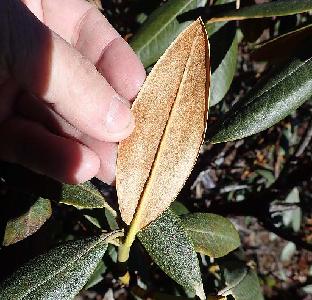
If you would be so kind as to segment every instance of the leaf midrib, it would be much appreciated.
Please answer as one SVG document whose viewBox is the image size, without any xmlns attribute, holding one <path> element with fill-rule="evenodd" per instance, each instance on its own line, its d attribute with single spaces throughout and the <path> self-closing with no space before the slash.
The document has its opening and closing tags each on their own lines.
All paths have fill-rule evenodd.
<svg viewBox="0 0 312 300">
<path fill-rule="evenodd" d="M 200 234 L 204 234 L 208 235 L 213 239 L 215 239 L 217 237 L 228 237 L 225 239 L 235 241 L 235 239 L 225 235 L 220 234 L 210 233 L 206 231 L 196 229 L 192 229 L 188 227 L 186 229 L 187 231 L 196 233 Z"/>
<path fill-rule="evenodd" d="M 236 20 L 240 17 L 241 18 L 247 18 L 251 16 L 247 15 L 246 17 L 246 11 L 249 12 L 253 10 L 254 9 L 258 9 L 255 7 L 260 6 L 261 6 L 261 8 L 259 7 L 259 12 L 255 13 L 253 17 L 254 18 L 258 18 L 274 16 L 284 16 L 287 14 L 283 13 L 274 13 L 273 16 L 270 10 L 269 14 L 265 14 L 262 10 L 261 12 L 260 9 L 265 10 L 272 9 L 278 11 L 280 8 L 285 6 L 285 2 L 283 1 L 279 1 L 281 2 L 269 2 L 260 4 L 256 4 L 244 7 L 239 10 L 232 9 L 225 12 L 219 14 L 209 20 L 208 23 L 212 20 L 217 20 L 221 21 L 222 20 L 227 21 Z M 306 12 L 308 10 L 305 8 L 301 8 L 297 10 L 289 10 L 288 16 L 289 15 Z M 305 7 L 309 4 L 309 2 L 304 0 L 300 0 L 302 1 L 296 1 L 296 3 L 300 3 L 301 4 Z"/>
<path fill-rule="evenodd" d="M 94 245 L 89 248 L 86 249 L 81 255 L 75 256 L 75 258 L 74 259 L 69 261 L 69 262 L 59 269 L 54 273 L 49 276 L 44 280 L 37 284 L 36 284 L 31 288 L 23 295 L 21 296 L 20 300 L 23 300 L 27 296 L 38 288 L 45 284 L 54 278 L 58 275 L 62 273 L 63 273 L 63 271 L 72 266 L 75 262 L 79 260 L 89 252 L 102 242 L 107 239 L 110 235 L 108 235 L 104 237 L 99 239 Z"/>
<path fill-rule="evenodd" d="M 192 45 L 190 48 L 189 56 L 186 61 L 181 79 L 179 86 L 177 89 L 176 96 L 169 113 L 168 118 L 161 137 L 155 154 L 153 162 L 150 169 L 149 174 L 145 183 L 142 191 L 138 201 L 137 208 L 136 208 L 133 220 L 132 219 L 133 222 L 134 218 L 139 218 L 139 223 L 142 223 L 141 217 L 142 213 L 141 214 L 141 209 L 144 208 L 144 195 L 147 187 L 150 183 L 153 172 L 155 172 L 155 166 L 157 165 L 157 161 L 159 156 L 160 149 L 164 139 L 165 139 L 167 129 L 169 121 L 172 115 L 173 110 L 176 103 L 176 99 L 180 91 L 184 76 L 185 76 L 185 70 L 191 57 L 191 53 L 193 52 L 193 49 L 197 36 L 193 39 Z"/>
<path fill-rule="evenodd" d="M 265 90 L 263 91 L 258 95 L 254 97 L 251 97 L 241 108 L 243 109 L 247 107 L 251 104 L 255 102 L 257 102 L 258 99 L 263 96 L 285 80 L 289 77 L 291 76 L 306 64 L 310 61 L 311 61 L 312 57 L 300 64 L 294 69 L 279 80 L 271 86 Z M 233 114 L 234 118 L 237 114 L 241 113 L 241 111 L 240 109 L 238 110 L 233 111 Z"/>
</svg>

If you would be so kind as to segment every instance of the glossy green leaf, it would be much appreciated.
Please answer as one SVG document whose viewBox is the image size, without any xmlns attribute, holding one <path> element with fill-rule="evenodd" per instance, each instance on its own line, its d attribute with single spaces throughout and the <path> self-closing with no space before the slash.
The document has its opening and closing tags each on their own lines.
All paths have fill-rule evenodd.
<svg viewBox="0 0 312 300">
<path fill-rule="evenodd" d="M 76 185 L 71 185 L 65 184 L 62 186 L 62 190 L 60 198 L 60 202 L 67 205 L 71 205 L 79 209 L 105 208 L 109 210 L 116 217 L 116 212 L 108 205 L 104 198 L 101 194 L 89 181 L 85 183 Z"/>
<path fill-rule="evenodd" d="M 205 298 L 197 256 L 191 241 L 185 232 L 180 221 L 179 217 L 169 210 L 166 211 L 166 212 L 140 232 L 138 235 L 139 239 L 156 264 L 169 276 L 187 290 L 189 290 L 197 294 L 201 299 L 205 299 Z"/>
<path fill-rule="evenodd" d="M 232 223 L 227 219 L 221 216 L 213 214 L 205 213 L 193 213 L 181 217 L 182 223 L 188 235 L 192 240 L 196 251 L 215 258 L 221 257 L 227 254 L 240 246 L 240 240 L 239 235 Z"/>
<path fill-rule="evenodd" d="M 256 272 L 241 261 L 231 261 L 225 261 L 220 265 L 221 271 L 223 275 L 227 286 L 219 292 L 219 295 L 225 296 L 232 295 L 235 300 L 264 300 L 261 290 L 258 277 Z"/>
<path fill-rule="evenodd" d="M 206 27 L 209 39 L 210 45 L 211 79 L 210 88 L 210 98 L 209 105 L 212 106 L 221 101 L 229 89 L 234 77 L 237 63 L 238 41 L 236 30 L 236 23 L 218 22 L 214 23 L 206 24 Z M 216 0 L 213 5 L 219 5 L 231 2 L 231 0 Z"/>
<path fill-rule="evenodd" d="M 99 237 L 91 238 L 83 240 L 67 242 L 32 260 L 21 267 L 10 277 L 0 284 L 0 299 L 13 300 L 24 300 L 28 299 L 35 300 L 72 300 L 73 298 L 86 283 L 98 264 L 107 249 L 107 243 L 120 235 L 120 233 L 112 233 L 114 234 L 103 235 Z"/>
<path fill-rule="evenodd" d="M 192 22 L 178 22 L 177 16 L 186 11 L 204 6 L 207 1 L 205 0 L 170 0 L 154 11 L 143 24 L 139 31 L 134 36 L 130 43 L 132 47 L 141 60 L 144 66 L 147 67 L 156 62 L 178 35 L 181 32 Z"/>
<path fill-rule="evenodd" d="M 236 69 L 237 62 L 238 46 L 238 41 L 236 31 L 236 25 L 233 23 L 226 23 L 214 33 L 209 38 L 210 43 L 211 63 L 211 83 L 210 106 L 214 105 L 221 101 L 229 89 L 234 77 Z"/>
<path fill-rule="evenodd" d="M 257 45 L 251 53 L 251 59 L 258 61 L 272 61 L 274 62 L 284 60 L 289 57 L 297 50 L 299 45 L 305 42 L 307 38 L 312 38 L 312 24 L 308 25 L 303 27 L 287 33 L 274 38 Z"/>
<path fill-rule="evenodd" d="M 254 88 L 242 99 L 235 105 L 219 120 L 211 127 L 207 130 L 206 139 L 212 143 L 217 143 L 236 140 L 246 137 L 264 130 L 272 126 L 284 118 L 306 101 L 312 97 L 312 66 L 311 51 L 307 47 L 308 53 L 300 54 L 282 68 L 276 71 L 271 76 Z"/>
<path fill-rule="evenodd" d="M 51 217 L 52 211 L 51 204 L 49 200 L 43 198 L 39 198 L 30 208 L 29 210 L 22 215 L 8 221 L 6 227 L 3 241 L 3 245 L 6 246 L 16 243 L 22 240 L 31 235 L 41 228 L 44 223 Z"/>
<path fill-rule="evenodd" d="M 289 1 L 282 0 L 278 0 L 265 3 L 247 6 L 243 7 L 239 9 L 235 9 L 235 2 L 232 3 L 234 4 L 228 8 L 230 9 L 225 8 L 223 11 L 219 6 L 219 12 L 212 17 L 208 22 L 214 22 L 234 20 L 239 20 L 253 18 L 258 18 L 278 16 L 282 16 L 296 14 L 312 10 L 312 4 L 311 0 L 287 0 Z"/>
</svg>

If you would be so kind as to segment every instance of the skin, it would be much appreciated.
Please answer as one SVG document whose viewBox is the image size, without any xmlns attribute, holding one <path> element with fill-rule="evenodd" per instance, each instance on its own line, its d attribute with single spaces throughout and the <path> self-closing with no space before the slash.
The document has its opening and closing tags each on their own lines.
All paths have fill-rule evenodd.
<svg viewBox="0 0 312 300">
<path fill-rule="evenodd" d="M 94 6 L 83 0 L 0 0 L 0 137 L 1 141 L 0 160 L 21 164 L 34 171 L 68 183 L 81 183 L 95 176 L 108 183 L 112 183 L 115 177 L 117 142 L 127 137 L 134 129 L 134 120 L 130 110 L 130 102 L 136 95 L 145 78 L 145 72 L 141 63 L 130 47 Z"/>
</svg>

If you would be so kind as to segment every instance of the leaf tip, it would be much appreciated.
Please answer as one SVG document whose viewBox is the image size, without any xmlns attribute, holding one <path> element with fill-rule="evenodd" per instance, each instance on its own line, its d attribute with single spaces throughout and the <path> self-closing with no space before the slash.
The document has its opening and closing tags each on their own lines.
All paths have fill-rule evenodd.
<svg viewBox="0 0 312 300">
<path fill-rule="evenodd" d="M 195 292 L 198 297 L 202 300 L 205 300 L 206 298 L 205 292 L 204 291 L 203 284 L 201 283 L 197 285 L 195 289 Z"/>
</svg>

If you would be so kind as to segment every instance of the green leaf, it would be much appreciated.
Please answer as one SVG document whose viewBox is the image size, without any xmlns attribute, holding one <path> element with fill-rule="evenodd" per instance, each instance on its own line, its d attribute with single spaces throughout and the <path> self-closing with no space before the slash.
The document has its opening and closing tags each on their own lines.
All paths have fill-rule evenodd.
<svg viewBox="0 0 312 300">
<path fill-rule="evenodd" d="M 117 222 L 116 217 L 110 210 L 101 208 L 99 209 L 95 209 L 84 211 L 84 217 L 91 223 L 95 226 L 101 229 L 105 229 L 110 228 L 112 231 L 120 229 Z"/>
<path fill-rule="evenodd" d="M 230 261 L 225 261 L 220 265 L 222 274 L 223 274 L 227 287 L 219 292 L 218 294 L 224 296 L 232 295 L 235 300 L 264 300 L 258 278 L 256 272 L 245 264 L 244 262 L 237 260 L 228 260 Z"/>
<path fill-rule="evenodd" d="M 288 195 L 285 201 L 288 204 L 298 204 L 298 207 L 294 209 L 290 209 L 283 212 L 282 214 L 283 220 L 283 224 L 288 227 L 292 228 L 295 232 L 299 232 L 301 226 L 302 216 L 302 212 L 300 206 L 299 208 L 300 202 L 300 197 L 298 188 L 294 188 Z"/>
<path fill-rule="evenodd" d="M 115 217 L 117 213 L 108 205 L 104 198 L 101 194 L 90 182 L 86 182 L 86 183 L 75 185 L 64 184 L 62 187 L 62 190 L 59 202 L 67 205 L 71 205 L 79 209 L 107 208 Z"/>
<path fill-rule="evenodd" d="M 187 290 L 189 290 L 198 295 L 201 299 L 205 299 L 205 297 L 198 260 L 194 249 L 192 243 L 183 228 L 179 217 L 168 209 L 166 212 L 140 232 L 138 235 L 139 239 L 156 264 L 169 276 Z"/>
<path fill-rule="evenodd" d="M 95 217 L 85 214 L 84 217 L 91 223 L 95 226 L 100 229 L 102 229 L 102 227 L 98 219 Z"/>
<path fill-rule="evenodd" d="M 274 183 L 276 179 L 272 170 L 266 169 L 262 168 L 264 169 L 257 169 L 256 168 L 255 173 L 263 177 L 266 181 L 266 187 L 268 187 Z"/>
<path fill-rule="evenodd" d="M 96 267 L 93 273 L 88 280 L 83 289 L 87 290 L 88 289 L 94 286 L 103 280 L 103 274 L 106 272 L 107 268 L 102 260 L 101 260 Z"/>
<path fill-rule="evenodd" d="M 209 23 L 216 22 L 234 20 L 238 20 L 254 18 L 258 18 L 290 15 L 305 12 L 312 10 L 312 4 L 311 0 L 287 0 L 289 1 L 281 0 L 276 1 L 243 7 L 239 9 L 235 9 L 235 2 L 231 2 L 234 4 L 229 6 L 224 6 L 225 8 L 223 11 L 221 5 L 218 9 L 219 12 L 212 17 L 212 18 L 208 20 Z"/>
<path fill-rule="evenodd" d="M 16 243 L 22 240 L 31 235 L 41 228 L 44 223 L 51 217 L 52 211 L 51 204 L 49 200 L 43 198 L 39 198 L 30 208 L 29 210 L 22 215 L 16 218 L 12 219 L 7 222 L 4 236 L 3 245 L 6 246 Z"/>
<path fill-rule="evenodd" d="M 234 77 L 236 69 L 237 62 L 238 46 L 238 41 L 236 31 L 236 25 L 233 23 L 226 23 L 214 33 L 209 38 L 210 43 L 211 63 L 211 83 L 210 106 L 214 105 L 221 101 L 229 89 Z"/>
<path fill-rule="evenodd" d="M 212 106 L 221 101 L 229 89 L 234 77 L 237 63 L 238 41 L 236 30 L 236 23 L 219 22 L 215 23 L 206 24 L 206 27 L 209 39 L 210 45 L 211 78 L 210 100 L 208 105 Z M 219 5 L 231 2 L 230 0 L 217 0 L 214 5 Z"/>
<path fill-rule="evenodd" d="M 221 216 L 213 214 L 205 213 L 193 213 L 181 217 L 183 226 L 185 229 L 188 235 L 192 240 L 196 251 L 215 258 L 221 257 L 227 254 L 240 246 L 240 240 L 239 235 L 232 223 L 227 219 Z"/>
<path fill-rule="evenodd" d="M 21 267 L 10 277 L 0 284 L 0 299 L 13 300 L 31 299 L 34 300 L 71 300 L 86 283 L 88 279 L 95 269 L 107 249 L 107 243 L 112 240 L 120 236 L 120 232 L 83 240 L 67 242 L 32 260 Z"/>
<path fill-rule="evenodd" d="M 110 211 L 111 210 L 105 209 L 105 215 L 109 226 L 111 230 L 118 230 L 119 228 L 119 226 L 116 220 L 116 216 Z"/>
<path fill-rule="evenodd" d="M 312 67 L 311 50 L 308 55 L 304 54 L 297 55 L 294 59 L 281 69 L 275 71 L 271 77 L 264 81 L 254 88 L 241 100 L 235 105 L 219 120 L 207 131 L 206 136 L 207 140 L 212 143 L 217 143 L 236 140 L 246 137 L 264 130 L 272 126 L 284 118 L 303 103 L 311 98 L 312 94 Z"/>
<path fill-rule="evenodd" d="M 186 214 L 190 213 L 189 212 L 189 211 L 185 205 L 180 202 L 176 201 L 175 201 L 171 204 L 170 208 L 174 213 L 180 216 Z"/>
<path fill-rule="evenodd" d="M 183 22 L 181 23 L 177 21 L 177 16 L 186 11 L 206 5 L 207 0 L 170 0 L 154 11 L 143 24 L 139 31 L 135 35 L 131 41 L 130 44 L 136 53 L 140 58 L 144 66 L 147 67 L 156 62 L 178 35 L 181 32 L 192 22 Z"/>
<path fill-rule="evenodd" d="M 246 276 L 243 278 L 241 282 L 240 282 L 227 293 L 233 296 L 235 300 L 264 300 L 264 298 L 262 294 L 259 282 L 259 280 L 256 273 L 253 269 L 249 269 L 247 272 Z"/>
<path fill-rule="evenodd" d="M 257 45 L 251 53 L 251 59 L 258 61 L 265 61 L 269 60 L 274 62 L 283 60 L 289 57 L 298 49 L 298 45 L 303 44 L 308 38 L 312 37 L 312 24 L 308 25 L 269 40 Z"/>
</svg>

